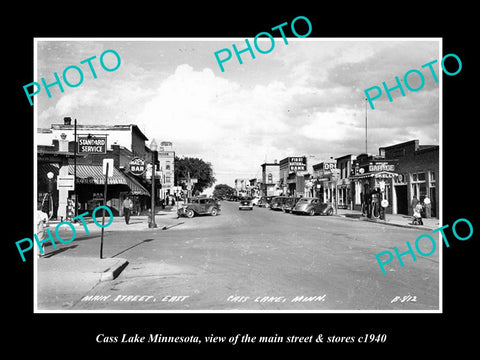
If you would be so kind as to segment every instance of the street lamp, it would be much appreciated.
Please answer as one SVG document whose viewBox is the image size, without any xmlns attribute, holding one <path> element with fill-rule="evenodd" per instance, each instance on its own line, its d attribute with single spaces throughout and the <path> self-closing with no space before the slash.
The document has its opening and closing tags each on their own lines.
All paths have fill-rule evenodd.
<svg viewBox="0 0 480 360">
<path fill-rule="evenodd" d="M 54 173 L 50 171 L 47 173 L 48 183 L 48 212 L 49 220 L 53 215 L 53 201 L 52 197 L 53 187 L 53 183 Z"/>
<path fill-rule="evenodd" d="M 149 224 L 149 228 L 156 228 L 157 226 L 155 222 L 155 151 L 157 151 L 157 145 L 154 139 L 152 139 L 152 141 L 150 145 L 150 149 L 152 154 L 152 174 L 151 179 L 152 183 L 151 190 L 151 220 Z"/>
</svg>

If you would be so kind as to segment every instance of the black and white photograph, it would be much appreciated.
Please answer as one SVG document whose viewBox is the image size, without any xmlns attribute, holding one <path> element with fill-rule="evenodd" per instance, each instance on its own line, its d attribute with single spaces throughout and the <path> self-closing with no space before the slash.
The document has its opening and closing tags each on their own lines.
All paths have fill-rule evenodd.
<svg viewBox="0 0 480 360">
<path fill-rule="evenodd" d="M 442 62 L 442 39 L 354 38 L 327 39 L 292 36 L 285 38 L 265 34 L 252 40 L 235 38 L 227 39 L 73 39 L 61 38 L 35 39 L 37 77 L 27 91 L 26 101 L 35 101 L 37 236 L 41 245 L 24 254 L 36 262 L 36 311 L 99 312 L 106 311 L 151 312 L 343 312 L 441 312 L 440 233 L 433 231 L 441 226 L 441 90 L 444 66 L 452 74 L 462 65 L 453 57 Z M 298 18 L 295 24 L 304 23 L 303 36 L 311 25 L 307 18 Z"/>
<path fill-rule="evenodd" d="M 184 4 L 176 8 L 163 3 L 56 4 L 51 2 L 23 5 L 21 10 L 8 11 L 4 27 L 4 147 L 2 215 L 5 241 L 3 301 L 13 320 L 6 325 L 6 350 L 35 349 L 40 356 L 139 357 L 230 354 L 300 356 L 392 356 L 402 351 L 414 357 L 438 355 L 461 346 L 464 352 L 475 345 L 476 331 L 466 328 L 476 308 L 475 288 L 478 224 L 475 150 L 476 78 L 473 7 L 462 4 L 292 4 L 270 4 L 224 3 L 215 6 Z"/>
</svg>

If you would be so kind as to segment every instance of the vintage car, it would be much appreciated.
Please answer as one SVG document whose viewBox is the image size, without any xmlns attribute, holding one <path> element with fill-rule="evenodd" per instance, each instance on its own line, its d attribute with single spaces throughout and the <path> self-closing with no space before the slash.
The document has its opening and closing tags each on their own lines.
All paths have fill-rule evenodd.
<svg viewBox="0 0 480 360">
<path fill-rule="evenodd" d="M 203 197 L 187 198 L 187 202 L 180 207 L 177 212 L 178 216 L 185 216 L 191 218 L 196 215 L 200 215 L 209 214 L 215 216 L 219 214 L 220 210 L 220 204 L 212 198 Z"/>
<path fill-rule="evenodd" d="M 332 215 L 334 211 L 333 207 L 327 203 L 323 203 L 317 198 L 301 198 L 292 210 L 292 213 L 297 214 L 307 214 L 312 216 L 316 214 L 325 215 Z"/>
<path fill-rule="evenodd" d="M 270 208 L 271 210 L 280 211 L 282 210 L 283 206 L 288 198 L 287 196 L 278 196 L 273 198 L 270 204 Z"/>
<path fill-rule="evenodd" d="M 269 207 L 271 202 L 274 197 L 275 196 L 263 196 L 259 199 L 258 203 L 258 207 L 263 207 L 267 208 Z"/>
<path fill-rule="evenodd" d="M 252 200 L 246 199 L 242 200 L 240 200 L 239 205 L 239 210 L 245 210 L 243 209 L 253 210 L 253 204 Z"/>
<path fill-rule="evenodd" d="M 292 210 L 301 198 L 302 197 L 289 197 L 284 203 L 282 208 L 283 212 L 287 212 L 288 213 L 292 211 Z"/>
</svg>

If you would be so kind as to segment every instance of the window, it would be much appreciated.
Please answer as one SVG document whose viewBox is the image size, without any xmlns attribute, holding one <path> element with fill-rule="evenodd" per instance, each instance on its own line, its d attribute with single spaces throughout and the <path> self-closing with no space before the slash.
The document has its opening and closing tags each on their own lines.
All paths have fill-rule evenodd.
<svg viewBox="0 0 480 360">
<path fill-rule="evenodd" d="M 273 180 L 273 178 L 272 173 L 268 173 L 268 181 L 270 184 Z"/>
<path fill-rule="evenodd" d="M 170 164 L 171 162 L 170 161 L 166 161 L 166 167 L 165 165 L 166 170 L 170 170 Z"/>
<path fill-rule="evenodd" d="M 420 173 L 413 173 L 412 176 L 411 190 L 412 194 L 412 199 L 415 195 L 420 201 L 424 201 L 423 200 L 427 194 L 427 190 L 426 177 L 424 172 Z"/>
</svg>

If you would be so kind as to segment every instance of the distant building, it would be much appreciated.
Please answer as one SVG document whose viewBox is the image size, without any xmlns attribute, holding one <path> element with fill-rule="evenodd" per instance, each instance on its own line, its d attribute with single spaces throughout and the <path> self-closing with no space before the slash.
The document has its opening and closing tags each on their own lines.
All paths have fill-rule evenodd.
<svg viewBox="0 0 480 360">
<path fill-rule="evenodd" d="M 238 178 L 240 179 L 235 179 L 235 187 L 236 195 L 239 196 L 245 196 L 247 193 L 247 185 L 249 185 L 249 179 L 244 179 Z"/>
<path fill-rule="evenodd" d="M 174 195 L 174 163 L 175 153 L 173 150 L 173 146 L 172 142 L 166 141 L 162 141 L 158 148 L 158 152 L 159 170 L 161 173 L 161 181 L 160 198 L 164 198 L 169 195 Z"/>
<path fill-rule="evenodd" d="M 272 196 L 279 195 L 282 190 L 280 186 L 280 165 L 276 160 L 272 163 L 265 163 L 261 165 L 262 169 L 261 190 L 261 195 L 266 196 Z"/>
<path fill-rule="evenodd" d="M 304 195 L 305 191 L 305 179 L 304 177 L 307 172 L 307 160 L 306 156 L 298 156 L 296 157 L 288 157 L 281 160 L 279 164 L 280 178 L 280 184 L 282 191 L 284 195 Z"/>
</svg>

